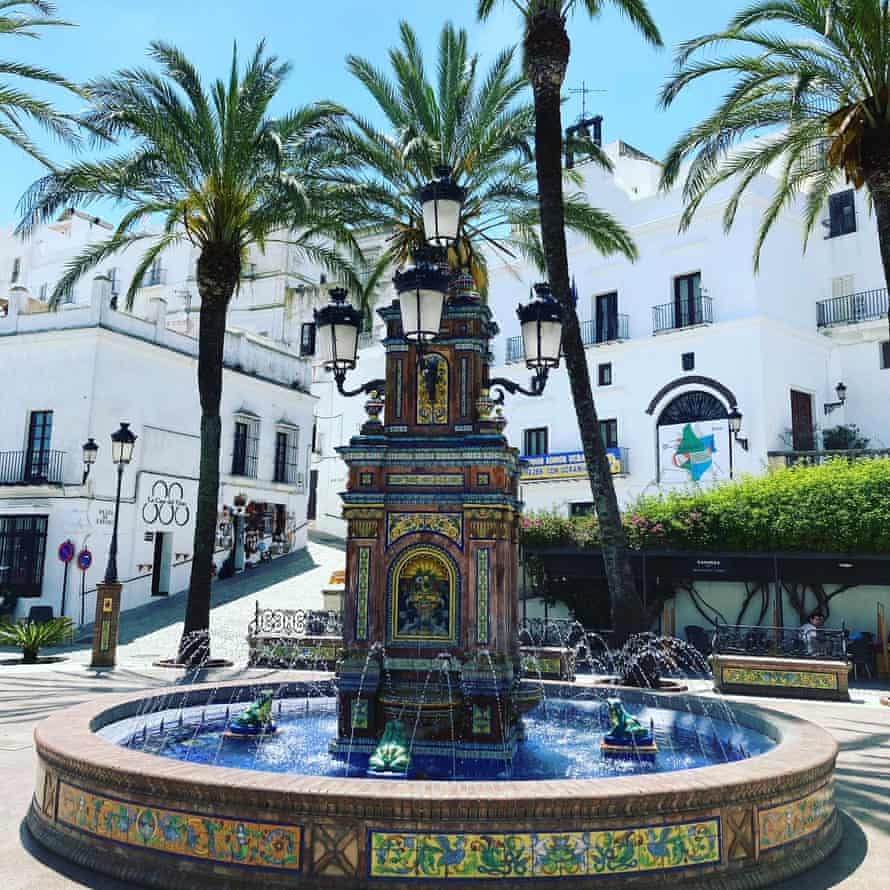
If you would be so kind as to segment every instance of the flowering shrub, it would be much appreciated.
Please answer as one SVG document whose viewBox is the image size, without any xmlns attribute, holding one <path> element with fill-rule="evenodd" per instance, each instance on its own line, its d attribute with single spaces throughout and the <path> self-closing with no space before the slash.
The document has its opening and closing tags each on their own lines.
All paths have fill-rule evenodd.
<svg viewBox="0 0 890 890">
<path fill-rule="evenodd" d="M 854 460 L 836 458 L 817 466 L 797 466 L 707 489 L 642 497 L 630 506 L 622 518 L 631 548 L 689 550 L 890 553 L 890 459 Z M 523 545 L 531 549 L 554 547 L 594 547 L 600 543 L 596 517 L 567 518 L 541 512 L 523 517 L 520 534 Z"/>
</svg>

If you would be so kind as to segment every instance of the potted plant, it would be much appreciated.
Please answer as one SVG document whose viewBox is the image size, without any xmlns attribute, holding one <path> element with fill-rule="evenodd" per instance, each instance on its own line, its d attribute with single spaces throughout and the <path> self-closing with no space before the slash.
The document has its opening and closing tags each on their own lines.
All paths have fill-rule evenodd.
<svg viewBox="0 0 890 890">
<path fill-rule="evenodd" d="M 57 645 L 71 638 L 73 627 L 71 619 L 67 617 L 58 617 L 45 622 L 26 621 L 19 623 L 10 623 L 0 624 L 0 644 L 12 645 L 22 649 L 23 657 L 23 663 L 32 664 L 37 662 L 40 648 Z"/>
</svg>

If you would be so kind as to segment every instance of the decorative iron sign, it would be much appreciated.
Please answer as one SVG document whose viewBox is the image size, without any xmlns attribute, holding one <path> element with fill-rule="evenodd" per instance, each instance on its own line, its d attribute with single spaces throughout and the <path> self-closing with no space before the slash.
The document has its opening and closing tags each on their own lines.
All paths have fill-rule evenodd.
<svg viewBox="0 0 890 890">
<path fill-rule="evenodd" d="M 169 482 L 159 478 L 153 484 L 149 495 L 142 507 L 142 518 L 147 525 L 158 524 L 167 526 L 174 525 L 181 527 L 187 525 L 190 520 L 190 508 L 184 497 L 184 491 L 182 485 L 177 481 Z"/>
</svg>

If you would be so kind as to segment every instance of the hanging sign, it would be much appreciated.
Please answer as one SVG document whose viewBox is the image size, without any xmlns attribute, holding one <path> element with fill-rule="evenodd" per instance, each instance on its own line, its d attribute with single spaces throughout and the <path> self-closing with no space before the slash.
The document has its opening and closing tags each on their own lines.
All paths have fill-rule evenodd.
<svg viewBox="0 0 890 890">
<path fill-rule="evenodd" d="M 67 564 L 74 558 L 75 552 L 75 547 L 70 539 L 61 543 L 58 549 L 58 557 L 60 561 Z"/>
<path fill-rule="evenodd" d="M 91 567 L 93 558 L 90 550 L 85 548 L 77 554 L 77 567 L 83 571 L 87 570 Z"/>
</svg>

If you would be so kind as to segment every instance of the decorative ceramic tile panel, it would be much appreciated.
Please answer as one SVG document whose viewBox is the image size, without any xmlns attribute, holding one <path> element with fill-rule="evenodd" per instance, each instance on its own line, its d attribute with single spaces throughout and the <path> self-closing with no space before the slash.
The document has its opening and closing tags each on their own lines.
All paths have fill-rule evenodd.
<svg viewBox="0 0 890 890">
<path fill-rule="evenodd" d="M 130 803 L 81 789 L 62 782 L 59 791 L 58 821 L 97 837 L 134 847 L 225 864 L 300 872 L 302 827 L 298 825 L 284 825 L 233 819 Z"/>
<path fill-rule="evenodd" d="M 387 514 L 387 545 L 392 544 L 400 538 L 413 532 L 430 531 L 440 534 L 455 542 L 458 546 L 462 546 L 462 534 L 463 526 L 462 513 L 413 512 Z"/>
<path fill-rule="evenodd" d="M 722 666 L 722 684 L 791 687 L 825 690 L 836 690 L 838 686 L 837 674 L 830 672 L 804 671 L 788 671 L 730 666 Z"/>
<path fill-rule="evenodd" d="M 369 713 L 368 700 L 364 698 L 356 698 L 351 701 L 351 727 L 355 729 L 368 729 L 369 721 Z"/>
<path fill-rule="evenodd" d="M 459 473 L 450 474 L 446 473 L 436 474 L 432 473 L 428 474 L 424 473 L 413 474 L 409 473 L 394 474 L 388 474 L 388 484 L 394 486 L 427 487 L 463 487 L 464 479 L 463 474 Z"/>
<path fill-rule="evenodd" d="M 477 626 L 477 643 L 487 643 L 489 638 L 490 560 L 490 551 L 487 547 L 476 551 L 476 604 Z"/>
<path fill-rule="evenodd" d="M 463 356 L 460 360 L 460 404 L 459 408 L 461 417 L 467 417 L 469 412 L 468 403 L 469 369 L 469 359 Z"/>
<path fill-rule="evenodd" d="M 489 706 L 473 704 L 472 719 L 472 729 L 474 735 L 490 735 L 491 731 L 491 709 Z"/>
<path fill-rule="evenodd" d="M 429 834 L 370 831 L 370 876 L 374 878 L 462 879 L 533 878 L 547 879 L 560 876 L 593 877 L 599 875 L 651 873 L 673 869 L 720 864 L 720 821 L 717 817 L 697 822 L 600 831 L 576 831 L 543 833 Z"/>
<path fill-rule="evenodd" d="M 397 418 L 402 418 L 403 372 L 403 363 L 400 359 L 395 362 L 395 395 L 394 416 Z"/>
<path fill-rule="evenodd" d="M 758 813 L 758 822 L 760 842 L 760 849 L 764 851 L 785 845 L 815 832 L 829 820 L 835 809 L 833 785 L 827 785 L 806 797 L 767 809 L 761 809 Z"/>
<path fill-rule="evenodd" d="M 439 353 L 430 353 L 418 365 L 417 379 L 416 424 L 421 425 L 442 425 L 448 423 L 449 383 L 449 366 L 447 360 Z M 427 382 L 428 374 L 432 379 L 432 393 Z"/>
<path fill-rule="evenodd" d="M 522 656 L 522 666 L 525 673 L 535 677 L 538 673 L 545 674 L 560 674 L 562 669 L 562 664 L 559 656 L 538 656 L 529 654 Z"/>
<path fill-rule="evenodd" d="M 368 636 L 368 616 L 370 581 L 370 563 L 371 547 L 359 547 L 358 553 L 357 594 L 356 629 L 356 639 L 361 640 L 366 640 Z"/>
</svg>

